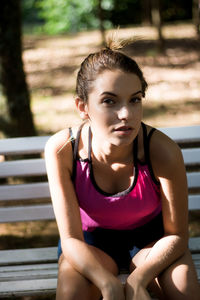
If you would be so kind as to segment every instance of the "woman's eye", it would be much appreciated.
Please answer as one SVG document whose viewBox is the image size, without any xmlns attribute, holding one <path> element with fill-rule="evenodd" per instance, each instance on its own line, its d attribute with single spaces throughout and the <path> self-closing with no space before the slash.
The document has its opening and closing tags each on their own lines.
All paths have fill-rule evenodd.
<svg viewBox="0 0 200 300">
<path fill-rule="evenodd" d="M 141 102 L 142 99 L 139 97 L 135 97 L 131 99 L 131 102 L 136 103 Z"/>
<path fill-rule="evenodd" d="M 111 98 L 107 98 L 103 100 L 103 103 L 109 105 L 114 104 L 114 100 L 110 99 Z"/>
</svg>

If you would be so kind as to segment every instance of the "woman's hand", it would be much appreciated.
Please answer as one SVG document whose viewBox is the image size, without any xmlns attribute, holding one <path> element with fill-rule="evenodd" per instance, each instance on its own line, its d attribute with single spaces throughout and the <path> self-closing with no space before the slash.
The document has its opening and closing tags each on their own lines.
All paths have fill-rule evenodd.
<svg viewBox="0 0 200 300">
<path fill-rule="evenodd" d="M 126 300 L 151 300 L 151 298 L 147 291 L 147 290 L 138 277 L 134 275 L 134 272 L 128 277 L 125 288 L 126 294 Z"/>
<path fill-rule="evenodd" d="M 107 280 L 101 289 L 102 294 L 103 298 L 103 300 L 125 300 L 124 288 L 120 281 L 115 277 L 113 276 Z"/>
</svg>

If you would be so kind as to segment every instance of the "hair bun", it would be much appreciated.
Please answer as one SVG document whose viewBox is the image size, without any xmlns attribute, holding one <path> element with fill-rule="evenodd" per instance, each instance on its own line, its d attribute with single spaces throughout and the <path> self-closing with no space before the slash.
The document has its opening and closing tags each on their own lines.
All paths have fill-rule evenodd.
<svg viewBox="0 0 200 300">
<path fill-rule="evenodd" d="M 117 51 L 122 49 L 125 48 L 125 47 L 135 43 L 136 41 L 141 40 L 141 36 L 140 38 L 135 36 L 130 38 L 123 39 L 122 37 L 120 40 L 119 35 L 119 27 L 116 32 L 115 30 L 112 34 L 111 32 L 106 39 L 106 44 L 105 48 L 113 51 Z"/>
</svg>

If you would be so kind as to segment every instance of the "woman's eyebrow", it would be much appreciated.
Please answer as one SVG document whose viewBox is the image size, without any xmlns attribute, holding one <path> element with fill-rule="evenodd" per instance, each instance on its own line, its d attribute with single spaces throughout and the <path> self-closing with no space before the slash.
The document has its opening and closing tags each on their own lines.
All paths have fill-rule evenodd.
<svg viewBox="0 0 200 300">
<path fill-rule="evenodd" d="M 107 91 L 103 92 L 102 91 L 101 95 L 106 95 L 104 94 L 112 96 L 117 97 L 117 95 L 115 93 Z M 140 90 L 136 92 L 131 95 L 131 97 L 137 95 L 138 93 L 142 93 L 142 91 Z"/>
</svg>

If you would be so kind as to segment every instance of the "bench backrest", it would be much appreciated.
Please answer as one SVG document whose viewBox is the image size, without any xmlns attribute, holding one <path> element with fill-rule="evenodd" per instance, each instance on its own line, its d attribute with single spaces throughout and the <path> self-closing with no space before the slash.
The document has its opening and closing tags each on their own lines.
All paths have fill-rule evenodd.
<svg viewBox="0 0 200 300">
<path fill-rule="evenodd" d="M 46 171 L 43 153 L 45 144 L 49 137 L 45 136 L 42 137 L 36 137 L 14 138 L 0 140 L 0 154 L 5 161 L 0 162 L 0 182 L 2 182 L 0 189 L 0 223 L 23 221 L 48 220 L 54 219 L 54 215 L 50 199 L 49 189 L 46 175 Z M 160 129 L 178 143 L 181 147 L 187 172 L 189 195 L 189 209 L 192 210 L 200 209 L 200 126 L 190 126 L 188 127 L 160 128 Z M 30 155 L 38 155 L 41 157 L 30 158 Z"/>
</svg>

